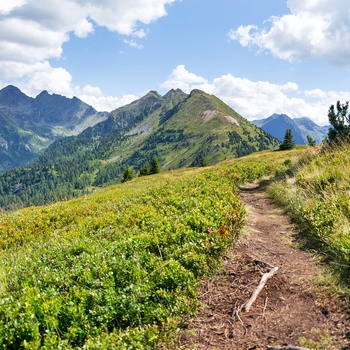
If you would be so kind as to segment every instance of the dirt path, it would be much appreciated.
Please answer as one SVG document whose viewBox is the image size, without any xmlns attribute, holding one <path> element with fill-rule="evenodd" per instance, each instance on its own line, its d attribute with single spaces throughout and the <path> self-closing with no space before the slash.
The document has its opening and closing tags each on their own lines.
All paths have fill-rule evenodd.
<svg viewBox="0 0 350 350">
<path fill-rule="evenodd" d="M 253 185 L 241 190 L 241 199 L 247 206 L 248 215 L 247 234 L 232 250 L 225 259 L 224 267 L 218 277 L 202 285 L 201 294 L 202 306 L 198 315 L 179 336 L 178 343 L 180 349 L 245 349 L 266 349 L 270 346 L 284 346 L 289 345 L 328 350 L 350 349 L 350 315 L 345 315 L 337 312 L 337 303 L 317 295 L 311 280 L 321 273 L 313 256 L 298 249 L 293 246 L 293 237 L 296 233 L 290 221 L 264 194 L 258 187 Z M 241 309 L 247 301 L 260 281 L 262 275 L 272 268 L 268 265 L 278 266 L 279 270 L 267 283 L 248 313 Z M 300 343 L 301 338 L 308 339 L 308 342 Z"/>
</svg>

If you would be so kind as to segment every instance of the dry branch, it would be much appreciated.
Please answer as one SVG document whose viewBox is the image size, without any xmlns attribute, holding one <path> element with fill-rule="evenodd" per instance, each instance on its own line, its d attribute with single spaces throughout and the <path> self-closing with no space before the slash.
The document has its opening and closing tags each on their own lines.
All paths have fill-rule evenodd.
<svg viewBox="0 0 350 350">
<path fill-rule="evenodd" d="M 268 346 L 267 349 L 268 350 L 309 350 L 309 349 L 302 347 L 287 346 L 283 347 Z"/>
<path fill-rule="evenodd" d="M 264 274 L 261 279 L 257 287 L 254 291 L 251 297 L 245 305 L 243 310 L 248 313 L 252 305 L 255 301 L 261 291 L 264 287 L 268 279 L 269 279 L 278 271 L 279 267 L 272 267 L 269 272 Z"/>
</svg>

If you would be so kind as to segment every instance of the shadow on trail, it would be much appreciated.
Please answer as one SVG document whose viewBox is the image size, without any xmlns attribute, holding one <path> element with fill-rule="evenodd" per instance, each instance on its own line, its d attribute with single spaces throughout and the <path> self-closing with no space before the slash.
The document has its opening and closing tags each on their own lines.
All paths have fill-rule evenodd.
<svg viewBox="0 0 350 350">
<path fill-rule="evenodd" d="M 277 180 L 274 178 L 270 179 L 264 179 L 257 183 L 247 184 L 243 184 L 238 186 L 239 191 L 244 192 L 265 192 L 268 187 L 271 183 L 275 182 Z"/>
</svg>

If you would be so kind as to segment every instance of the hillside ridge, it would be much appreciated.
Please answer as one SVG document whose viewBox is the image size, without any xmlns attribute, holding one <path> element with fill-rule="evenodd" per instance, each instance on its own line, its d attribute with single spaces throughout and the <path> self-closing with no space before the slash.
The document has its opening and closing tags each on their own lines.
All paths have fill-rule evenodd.
<svg viewBox="0 0 350 350">
<path fill-rule="evenodd" d="M 44 153 L 25 169 L 15 169 L 0 176 L 0 207 L 7 208 L 13 205 L 26 206 L 30 204 L 40 205 L 58 200 L 82 195 L 98 187 L 120 182 L 125 168 L 132 167 L 137 176 L 142 167 L 156 157 L 163 171 L 187 167 L 196 167 L 204 164 L 211 165 L 229 159 L 246 155 L 260 150 L 278 148 L 279 141 L 244 118 L 218 98 L 199 90 L 194 90 L 189 95 L 179 89 L 171 90 L 163 96 L 152 90 L 141 98 L 125 106 L 117 108 L 109 114 L 108 118 L 93 126 L 87 128 L 77 136 L 68 137 L 58 140 L 49 146 Z"/>
</svg>

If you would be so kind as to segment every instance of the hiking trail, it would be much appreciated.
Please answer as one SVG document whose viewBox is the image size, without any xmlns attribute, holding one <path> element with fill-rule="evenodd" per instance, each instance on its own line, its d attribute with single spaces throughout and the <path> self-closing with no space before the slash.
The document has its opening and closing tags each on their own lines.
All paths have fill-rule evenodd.
<svg viewBox="0 0 350 350">
<path fill-rule="evenodd" d="M 256 184 L 250 184 L 240 190 L 241 201 L 246 205 L 248 217 L 242 237 L 225 256 L 222 269 L 216 277 L 202 283 L 200 294 L 201 307 L 198 314 L 178 336 L 178 349 L 260 350 L 276 347 L 289 346 L 331 350 L 350 349 L 350 315 L 345 313 L 335 300 L 320 292 L 313 281 L 322 273 L 319 261 L 315 256 L 298 248 L 294 238 L 299 234 L 289 218 L 267 197 L 263 189 Z M 278 271 L 267 281 L 248 312 L 244 311 L 244 307 L 264 275 L 274 267 L 278 267 Z"/>
</svg>

